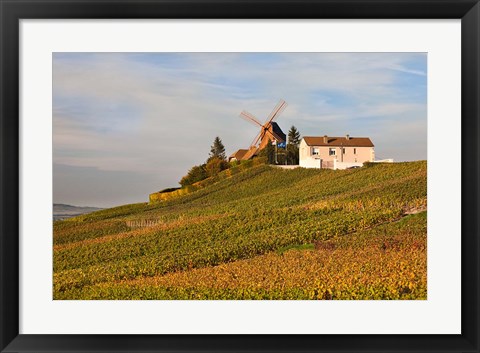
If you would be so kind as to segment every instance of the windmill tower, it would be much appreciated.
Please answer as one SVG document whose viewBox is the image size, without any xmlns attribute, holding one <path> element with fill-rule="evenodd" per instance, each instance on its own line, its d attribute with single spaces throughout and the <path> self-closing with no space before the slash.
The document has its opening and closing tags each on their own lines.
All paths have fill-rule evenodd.
<svg viewBox="0 0 480 353">
<path fill-rule="evenodd" d="M 252 123 L 258 127 L 260 127 L 260 131 L 255 137 L 251 144 L 249 149 L 242 159 L 246 160 L 251 158 L 273 141 L 278 145 L 286 142 L 286 136 L 278 125 L 274 120 L 284 111 L 287 106 L 287 104 L 282 98 L 269 115 L 263 125 L 254 115 L 244 110 L 240 113 L 240 117 Z"/>
</svg>

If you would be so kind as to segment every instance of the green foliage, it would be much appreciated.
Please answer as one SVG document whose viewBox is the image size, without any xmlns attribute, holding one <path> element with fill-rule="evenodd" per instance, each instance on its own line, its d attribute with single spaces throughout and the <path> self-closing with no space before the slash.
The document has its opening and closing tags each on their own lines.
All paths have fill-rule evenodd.
<svg viewBox="0 0 480 353">
<path fill-rule="evenodd" d="M 300 145 L 301 138 L 300 134 L 296 127 L 292 125 L 288 133 L 288 144 L 293 145 L 298 147 L 299 143 Z"/>
<path fill-rule="evenodd" d="M 188 172 L 186 176 L 182 177 L 182 178 L 179 183 L 182 187 L 188 186 L 193 184 L 199 181 L 206 179 L 208 176 L 206 169 L 206 165 L 204 163 L 203 165 L 195 166 L 191 168 Z"/>
<path fill-rule="evenodd" d="M 299 163 L 299 147 L 295 145 L 291 144 L 287 144 L 286 148 L 286 152 L 287 164 L 290 165 L 298 165 Z"/>
<path fill-rule="evenodd" d="M 276 164 L 282 165 L 286 165 L 287 163 L 287 153 L 286 149 L 282 148 L 277 148 L 276 152 L 277 156 L 277 162 Z"/>
<path fill-rule="evenodd" d="M 181 188 L 176 188 L 166 189 L 149 195 L 149 203 L 152 204 L 173 199 L 184 196 L 188 194 L 196 191 L 237 174 L 247 169 L 257 166 L 265 164 L 265 158 L 255 158 L 254 160 L 238 161 L 234 164 L 230 164 L 227 162 L 221 162 L 228 168 L 212 176 Z"/>
<path fill-rule="evenodd" d="M 299 131 L 294 127 L 296 126 L 292 126 L 289 131 L 288 136 L 288 143 L 286 149 L 286 154 L 287 164 L 292 165 L 298 165 L 299 163 L 299 153 L 300 135 Z"/>
<path fill-rule="evenodd" d="M 340 299 L 371 300 L 426 299 L 427 290 L 426 231 L 426 212 L 406 217 L 401 221 L 379 226 L 342 237 L 334 238 L 328 241 L 329 246 L 314 250 L 312 244 L 293 246 L 250 259 L 226 263 L 213 267 L 206 267 L 145 278 L 127 279 L 114 282 L 105 282 L 71 289 L 57 294 L 57 299 L 155 299 L 159 300 L 172 299 L 282 299 L 325 300 Z"/>
<path fill-rule="evenodd" d="M 276 164 L 275 161 L 275 148 L 271 143 L 267 143 L 266 147 L 264 148 L 258 153 L 258 157 L 264 158 L 265 159 L 267 164 Z"/>
<path fill-rule="evenodd" d="M 208 177 L 212 177 L 217 175 L 222 171 L 229 168 L 229 163 L 223 159 L 216 157 L 211 157 L 207 163 L 206 164 L 205 169 Z"/>
<path fill-rule="evenodd" d="M 221 171 L 226 169 L 230 166 L 226 161 L 225 148 L 220 138 L 217 136 L 214 140 L 208 159 L 206 163 L 201 165 L 193 166 L 188 172 L 179 182 L 179 183 L 183 188 L 187 186 L 192 185 L 209 177 L 215 176 Z M 153 195 L 153 200 L 150 196 L 151 201 L 157 201 L 157 197 Z"/>
<path fill-rule="evenodd" d="M 426 227 L 417 233 L 405 219 L 423 219 L 410 216 L 398 222 L 405 210 L 426 208 L 427 186 L 427 166 L 425 161 L 408 163 L 378 164 L 374 167 L 340 171 L 308 169 L 285 170 L 257 164 L 257 159 L 247 161 L 200 182 L 202 186 L 195 191 L 152 205 L 142 204 L 128 205 L 54 223 L 54 299 L 201 298 L 238 298 L 243 299 L 280 298 L 301 299 L 330 297 L 334 299 L 382 298 L 389 299 L 424 298 L 426 291 L 426 261 L 421 252 L 424 243 L 415 237 L 426 234 Z M 265 286 L 255 289 L 247 286 L 235 287 L 235 281 L 225 288 L 207 288 L 197 281 L 188 288 L 188 279 L 222 277 L 213 270 L 214 266 L 238 266 L 238 274 L 256 274 L 269 263 L 276 269 L 275 277 L 267 278 Z M 315 267 L 313 273 L 322 274 L 323 282 L 305 276 L 306 286 L 281 287 L 280 279 L 284 272 L 286 279 L 312 264 L 338 263 L 338 267 Z M 315 243 L 320 250 L 322 242 L 333 242 L 337 245 L 333 252 L 326 252 L 331 256 L 342 248 L 342 257 L 319 257 L 318 251 L 285 251 L 282 255 L 268 256 L 283 248 Z M 157 225 L 130 230 L 125 224 L 136 220 L 156 220 Z M 361 269 L 367 275 L 365 284 L 355 277 Z M 189 278 L 171 277 L 181 271 Z M 162 284 L 148 284 L 150 279 L 159 280 Z M 175 284 L 175 279 L 185 281 L 185 286 Z M 390 237 L 398 225 L 400 234 Z M 256 261 L 252 268 L 244 264 Z M 368 240 L 373 233 L 377 240 Z M 335 276 L 346 279 L 341 283 Z M 407 280 L 413 272 L 414 279 Z"/>
<path fill-rule="evenodd" d="M 209 158 L 207 162 L 211 160 L 213 158 L 217 158 L 222 160 L 226 160 L 225 149 L 225 148 L 220 138 L 217 136 L 214 140 L 213 144 L 210 151 Z"/>
</svg>

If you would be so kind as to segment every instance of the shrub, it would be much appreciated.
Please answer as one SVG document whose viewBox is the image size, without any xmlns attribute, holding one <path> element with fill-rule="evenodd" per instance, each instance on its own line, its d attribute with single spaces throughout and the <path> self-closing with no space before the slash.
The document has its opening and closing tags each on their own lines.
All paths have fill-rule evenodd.
<svg viewBox="0 0 480 353">
<path fill-rule="evenodd" d="M 205 170 L 208 177 L 212 177 L 215 176 L 222 171 L 229 168 L 229 163 L 217 157 L 213 157 L 211 158 L 210 158 L 205 167 Z"/>
<path fill-rule="evenodd" d="M 206 179 L 208 175 L 205 168 L 205 164 L 197 166 L 195 166 L 191 168 L 188 172 L 188 174 L 181 179 L 179 183 L 182 187 L 193 184 L 196 182 Z"/>
</svg>

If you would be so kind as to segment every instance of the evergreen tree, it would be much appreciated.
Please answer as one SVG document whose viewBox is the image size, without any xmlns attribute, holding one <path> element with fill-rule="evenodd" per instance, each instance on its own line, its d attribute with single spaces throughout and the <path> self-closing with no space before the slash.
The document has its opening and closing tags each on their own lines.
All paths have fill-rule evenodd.
<svg viewBox="0 0 480 353">
<path fill-rule="evenodd" d="M 297 148 L 300 143 L 300 134 L 296 127 L 292 125 L 288 133 L 288 144 L 291 144 L 297 146 Z"/>
<path fill-rule="evenodd" d="M 293 124 L 288 133 L 287 156 L 287 163 L 291 165 L 298 165 L 299 163 L 299 148 L 300 140 L 301 140 L 299 131 L 298 131 Z"/>
<path fill-rule="evenodd" d="M 211 150 L 209 156 L 209 160 L 212 158 L 218 158 L 222 160 L 226 160 L 225 149 L 225 148 L 220 138 L 217 136 L 214 140 L 212 147 L 211 145 Z"/>
</svg>

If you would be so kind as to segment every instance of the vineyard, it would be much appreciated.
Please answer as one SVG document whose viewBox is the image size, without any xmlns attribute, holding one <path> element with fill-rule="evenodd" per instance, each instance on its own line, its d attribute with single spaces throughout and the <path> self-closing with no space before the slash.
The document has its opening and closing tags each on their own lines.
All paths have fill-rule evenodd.
<svg viewBox="0 0 480 353">
<path fill-rule="evenodd" d="M 53 291 L 54 299 L 426 299 L 426 225 L 427 165 L 425 161 L 374 165 L 357 169 L 340 171 L 307 169 L 284 170 L 263 165 L 255 166 L 221 179 L 196 191 L 160 202 L 128 205 L 104 210 L 54 223 Z"/>
</svg>

